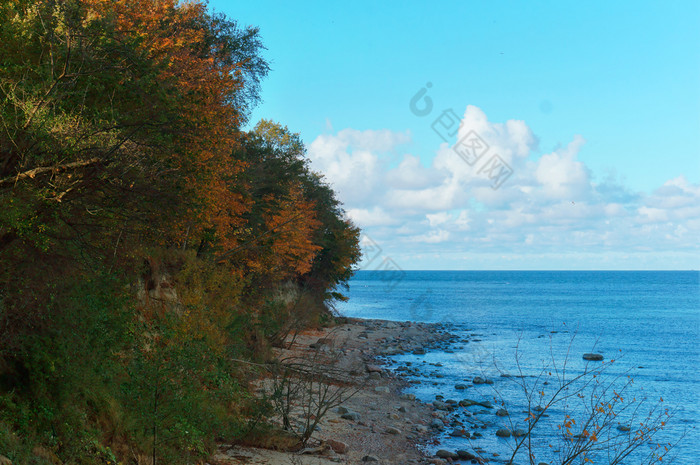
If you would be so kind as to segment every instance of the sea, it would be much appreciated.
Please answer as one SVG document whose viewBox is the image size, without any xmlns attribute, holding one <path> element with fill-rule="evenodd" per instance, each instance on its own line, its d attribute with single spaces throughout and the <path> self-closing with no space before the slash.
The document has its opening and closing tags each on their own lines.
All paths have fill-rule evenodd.
<svg viewBox="0 0 700 465">
<path fill-rule="evenodd" d="M 528 430 L 533 408 L 557 399 L 532 428 L 531 441 L 534 463 L 559 463 L 575 444 L 570 435 L 581 434 L 601 398 L 616 416 L 609 416 L 610 435 L 596 441 L 618 438 L 587 458 L 594 463 L 610 463 L 615 443 L 627 437 L 617 427 L 631 427 L 632 435 L 650 414 L 665 425 L 651 440 L 646 440 L 620 463 L 629 465 L 654 462 L 656 455 L 663 455 L 661 463 L 700 464 L 700 273 L 694 271 L 388 271 L 359 270 L 349 282 L 348 301 L 337 305 L 341 315 L 361 318 L 440 323 L 458 338 L 449 346 L 430 350 L 424 355 L 410 353 L 387 357 L 388 366 L 417 368 L 406 391 L 422 401 L 471 399 L 491 402 L 495 408 L 462 408 L 465 430 L 482 433 L 476 440 L 450 436 L 451 427 L 438 434 L 432 442 L 423 446 L 429 454 L 440 449 L 478 451 L 494 463 L 508 463 L 517 441 L 494 435 L 499 427 Z M 531 463 L 527 454 L 520 449 L 513 463 Z M 584 353 L 602 354 L 603 362 L 583 360 Z M 507 418 L 493 415 L 499 407 L 509 412 Z M 472 384 L 476 376 L 494 384 Z M 579 421 L 569 425 L 570 434 L 565 433 L 567 420 Z M 557 394 L 563 379 L 568 388 Z M 571 463 L 584 463 L 583 455 Z M 592 372 L 605 367 L 602 374 Z"/>
</svg>

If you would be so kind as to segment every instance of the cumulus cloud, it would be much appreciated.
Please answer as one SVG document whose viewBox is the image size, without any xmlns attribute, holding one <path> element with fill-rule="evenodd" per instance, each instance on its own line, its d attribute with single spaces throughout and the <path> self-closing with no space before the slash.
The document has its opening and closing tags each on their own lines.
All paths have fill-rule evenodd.
<svg viewBox="0 0 700 465">
<path fill-rule="evenodd" d="M 584 137 L 576 134 L 560 148 L 536 157 L 539 140 L 524 121 L 491 122 L 480 108 L 468 105 L 454 140 L 437 145 L 432 153 L 411 154 L 411 133 L 385 130 L 361 131 L 350 129 L 320 136 L 309 145 L 308 152 L 313 168 L 323 173 L 337 191 L 350 217 L 370 235 L 410 262 L 413 257 L 441 257 L 447 261 L 457 257 L 488 257 L 492 260 L 507 256 L 509 263 L 525 263 L 525 257 L 531 257 L 534 263 L 541 263 L 541 257 L 576 257 L 590 267 L 615 267 L 609 257 L 619 257 L 620 267 L 659 263 L 661 253 L 679 260 L 698 259 L 699 248 L 696 239 L 700 234 L 700 185 L 691 183 L 683 175 L 669 180 L 652 192 L 633 192 L 613 173 L 607 173 L 600 183 L 579 156 L 586 146 Z M 505 182 L 494 189 L 495 175 L 485 168 L 494 159 L 511 169 Z M 461 139 L 481 150 L 474 155 L 456 150 Z"/>
</svg>

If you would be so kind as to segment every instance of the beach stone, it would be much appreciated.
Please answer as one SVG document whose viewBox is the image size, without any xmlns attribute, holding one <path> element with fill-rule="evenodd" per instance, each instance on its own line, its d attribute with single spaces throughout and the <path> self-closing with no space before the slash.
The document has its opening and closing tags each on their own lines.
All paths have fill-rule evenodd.
<svg viewBox="0 0 700 465">
<path fill-rule="evenodd" d="M 336 408 L 336 412 L 340 414 L 344 414 L 349 412 L 349 410 L 345 407 L 340 406 Z"/>
<path fill-rule="evenodd" d="M 455 384 L 455 389 L 459 390 L 463 390 L 467 389 L 467 386 L 463 384 L 457 384 L 456 386 Z"/>
<path fill-rule="evenodd" d="M 496 436 L 506 438 L 511 436 L 511 432 L 507 429 L 505 428 L 501 428 L 497 430 L 496 435 Z"/>
<path fill-rule="evenodd" d="M 437 400 L 432 403 L 435 409 L 439 410 L 448 411 L 450 410 L 450 406 L 446 402 L 442 402 L 442 401 Z"/>
<path fill-rule="evenodd" d="M 426 353 L 424 348 L 420 347 L 412 351 L 412 354 L 417 355 L 423 355 Z"/>
<path fill-rule="evenodd" d="M 422 433 L 427 433 L 429 429 L 428 428 L 427 426 L 423 425 L 415 425 L 414 428 L 417 432 Z"/>
<path fill-rule="evenodd" d="M 354 421 L 358 421 L 361 417 L 359 413 L 350 411 L 346 413 L 341 415 L 341 418 Z"/>
<path fill-rule="evenodd" d="M 439 458 L 433 458 L 429 460 L 428 463 L 434 465 L 444 465 L 445 463 L 445 461 Z"/>
<path fill-rule="evenodd" d="M 592 353 L 585 353 L 583 354 L 583 358 L 584 360 L 593 361 L 602 361 L 604 358 L 602 354 Z"/>
<path fill-rule="evenodd" d="M 398 428 L 392 427 L 387 427 L 386 432 L 390 434 L 397 435 L 401 434 L 401 432 Z"/>
<path fill-rule="evenodd" d="M 496 411 L 495 414 L 500 417 L 505 417 L 509 415 L 506 409 L 500 409 Z"/>
<path fill-rule="evenodd" d="M 349 448 L 349 446 L 345 443 L 344 442 L 332 439 L 329 439 L 326 441 L 333 451 L 339 454 L 344 454 L 348 452 Z"/>
<path fill-rule="evenodd" d="M 384 393 L 389 393 L 390 391 L 390 389 L 386 386 L 378 386 L 373 389 L 377 392 Z"/>
<path fill-rule="evenodd" d="M 474 454 L 468 451 L 464 450 L 457 450 L 456 452 L 460 460 L 473 460 L 477 458 L 478 457 Z"/>
<path fill-rule="evenodd" d="M 513 436 L 517 438 L 518 437 L 522 437 L 526 435 L 527 433 L 525 430 L 521 429 L 515 429 L 512 433 Z"/>
<path fill-rule="evenodd" d="M 375 373 L 380 373 L 383 371 L 381 367 L 377 365 L 371 365 L 369 364 L 365 366 L 368 373 L 372 373 L 377 372 Z"/>
<path fill-rule="evenodd" d="M 474 378 L 473 377 L 472 383 L 476 385 L 486 384 L 484 378 L 478 376 Z"/>
<path fill-rule="evenodd" d="M 459 455 L 453 452 L 442 449 L 438 450 L 435 454 L 438 458 L 449 459 L 457 459 Z"/>
<path fill-rule="evenodd" d="M 628 426 L 624 425 L 621 425 L 617 427 L 618 430 L 622 432 L 628 432 L 632 429 Z"/>
<path fill-rule="evenodd" d="M 362 458 L 363 463 L 364 462 L 378 462 L 379 460 L 376 456 L 368 455 L 367 455 Z"/>
<path fill-rule="evenodd" d="M 372 372 L 370 373 L 369 374 L 369 378 L 372 379 L 381 379 L 381 374 L 378 372 Z"/>
<path fill-rule="evenodd" d="M 407 411 L 405 407 L 403 406 L 402 406 L 398 408 L 398 411 L 402 413 L 406 413 Z"/>
<path fill-rule="evenodd" d="M 463 428 L 455 428 L 450 434 L 450 436 L 455 437 L 461 437 L 470 438 L 470 433 Z"/>
<path fill-rule="evenodd" d="M 434 429 L 440 430 L 440 431 L 444 430 L 444 424 L 441 420 L 437 419 L 435 419 L 430 423 L 430 427 Z"/>
</svg>

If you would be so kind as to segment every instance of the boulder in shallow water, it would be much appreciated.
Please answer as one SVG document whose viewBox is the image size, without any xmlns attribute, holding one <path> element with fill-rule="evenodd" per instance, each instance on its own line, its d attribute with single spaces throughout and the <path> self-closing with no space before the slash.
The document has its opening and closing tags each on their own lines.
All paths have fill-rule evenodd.
<svg viewBox="0 0 700 465">
<path fill-rule="evenodd" d="M 584 353 L 583 355 L 583 359 L 589 361 L 603 361 L 604 358 L 602 354 L 592 353 Z"/>
<path fill-rule="evenodd" d="M 505 428 L 501 428 L 496 431 L 496 436 L 504 438 L 510 437 L 511 435 L 511 431 Z"/>
<path fill-rule="evenodd" d="M 450 434 L 450 436 L 455 437 L 461 437 L 470 438 L 470 433 L 463 428 L 455 428 Z"/>
<path fill-rule="evenodd" d="M 474 454 L 468 451 L 464 450 L 457 450 L 456 452 L 460 460 L 473 460 L 477 458 L 478 457 Z"/>
<path fill-rule="evenodd" d="M 435 455 L 439 458 L 451 459 L 455 459 L 459 458 L 459 457 L 456 453 L 442 449 L 436 452 Z"/>
</svg>

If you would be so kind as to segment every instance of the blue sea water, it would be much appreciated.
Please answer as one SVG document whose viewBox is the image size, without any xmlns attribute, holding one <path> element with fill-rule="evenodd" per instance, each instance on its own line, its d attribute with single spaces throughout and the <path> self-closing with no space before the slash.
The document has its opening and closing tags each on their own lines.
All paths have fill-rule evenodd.
<svg viewBox="0 0 700 465">
<path fill-rule="evenodd" d="M 700 423 L 700 274 L 693 271 L 360 271 L 350 281 L 349 300 L 338 307 L 345 316 L 392 320 L 446 323 L 451 331 L 470 342 L 457 343 L 449 350 L 430 351 L 427 355 L 406 354 L 392 357 L 391 363 L 422 367 L 421 383 L 407 389 L 423 401 L 432 402 L 439 393 L 447 399 L 477 398 L 504 401 L 514 420 L 524 422 L 512 426 L 525 427 L 524 418 L 516 420 L 515 412 L 527 411 L 526 401 L 515 380 L 523 380 L 531 384 L 541 380 L 538 376 L 550 373 L 555 362 L 560 373 L 565 359 L 569 376 L 579 374 L 588 366 L 582 358 L 582 353 L 595 352 L 616 360 L 607 372 L 618 388 L 630 377 L 634 380 L 626 395 L 647 400 L 640 413 L 662 399 L 661 410 L 668 409 L 673 414 L 662 433 L 622 463 L 639 464 L 656 444 L 680 441 L 663 463 L 675 455 L 674 464 L 700 464 L 700 436 L 697 428 Z M 508 425 L 490 412 L 479 415 L 493 424 L 479 440 L 452 438 L 445 433 L 439 437 L 440 444 L 428 446 L 430 452 L 443 448 L 455 450 L 481 447 L 495 462 L 508 456 L 513 441 L 494 437 L 494 427 Z M 532 438 L 538 443 L 538 460 L 555 463 L 562 438 L 556 426 L 565 410 L 584 418 L 585 407 L 572 402 L 551 408 L 551 418 L 541 423 Z M 474 376 L 491 377 L 493 385 L 471 386 L 466 390 L 455 390 L 455 384 L 471 380 Z M 630 411 L 620 413 L 620 420 L 625 422 Z M 524 378 L 506 377 L 502 374 L 521 374 Z M 518 462 L 527 463 L 527 457 L 520 456 Z M 556 382 L 546 385 L 549 390 Z"/>
</svg>

